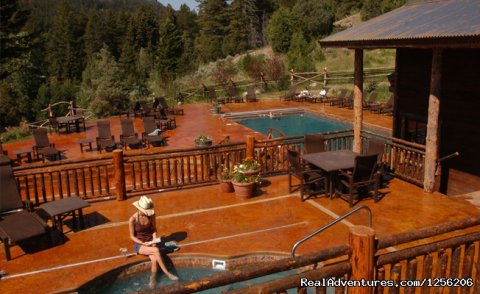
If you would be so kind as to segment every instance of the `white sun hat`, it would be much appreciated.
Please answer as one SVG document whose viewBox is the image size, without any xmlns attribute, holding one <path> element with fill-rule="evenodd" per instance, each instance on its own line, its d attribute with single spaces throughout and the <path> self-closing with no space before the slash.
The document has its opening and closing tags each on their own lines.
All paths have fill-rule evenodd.
<svg viewBox="0 0 480 294">
<path fill-rule="evenodd" d="M 155 214 L 154 210 L 154 206 L 153 201 L 149 198 L 145 196 L 141 196 L 141 197 L 139 200 L 134 202 L 133 204 L 139 211 L 148 216 L 151 216 Z"/>
</svg>

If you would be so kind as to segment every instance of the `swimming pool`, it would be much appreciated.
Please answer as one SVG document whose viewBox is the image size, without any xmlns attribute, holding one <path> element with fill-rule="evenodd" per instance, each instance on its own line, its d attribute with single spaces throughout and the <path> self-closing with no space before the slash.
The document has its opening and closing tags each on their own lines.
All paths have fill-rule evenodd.
<svg viewBox="0 0 480 294">
<path fill-rule="evenodd" d="M 267 135 L 269 128 L 274 128 L 280 130 L 287 136 L 297 136 L 307 134 L 327 132 L 351 129 L 353 125 L 334 120 L 305 113 L 300 114 L 284 115 L 268 115 L 256 117 L 240 118 L 233 119 L 234 121 L 254 130 Z"/>
</svg>

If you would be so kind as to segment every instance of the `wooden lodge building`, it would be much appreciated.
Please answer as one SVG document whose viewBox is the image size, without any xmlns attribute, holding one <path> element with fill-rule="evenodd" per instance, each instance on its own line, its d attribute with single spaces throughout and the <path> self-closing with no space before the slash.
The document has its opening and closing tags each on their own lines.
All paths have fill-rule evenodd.
<svg viewBox="0 0 480 294">
<path fill-rule="evenodd" d="M 480 191 L 480 0 L 447 0 L 445 1 L 420 1 L 407 4 L 397 9 L 320 40 L 321 47 L 345 47 L 355 50 L 355 76 L 354 89 L 355 95 L 354 114 L 355 136 L 360 136 L 362 118 L 363 80 L 363 49 L 396 48 L 396 63 L 392 81 L 394 96 L 394 110 L 393 137 L 410 141 L 425 145 L 425 162 L 424 187 L 426 191 L 438 190 L 449 195 L 456 195 Z"/>
</svg>

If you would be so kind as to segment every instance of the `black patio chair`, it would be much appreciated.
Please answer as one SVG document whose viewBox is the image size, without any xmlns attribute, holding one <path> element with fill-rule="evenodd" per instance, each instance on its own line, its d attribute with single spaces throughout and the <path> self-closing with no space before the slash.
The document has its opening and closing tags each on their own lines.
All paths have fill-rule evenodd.
<svg viewBox="0 0 480 294">
<path fill-rule="evenodd" d="M 43 235 L 50 237 L 47 223 L 38 215 L 27 210 L 31 210 L 33 206 L 27 202 L 22 202 L 13 173 L 11 165 L 2 165 L 0 168 L 0 185 L 2 192 L 0 195 L 0 239 L 4 245 L 6 260 L 11 260 L 10 247 L 21 242 Z M 52 243 L 51 237 L 48 243 Z"/>
<path fill-rule="evenodd" d="M 66 133 L 69 133 L 70 131 L 70 124 L 67 122 L 63 123 L 59 122 L 57 118 L 55 117 L 50 117 L 48 118 L 51 129 L 53 129 L 58 135 L 59 133 L 61 128 L 64 128 Z"/>
<path fill-rule="evenodd" d="M 229 85 L 228 90 L 228 96 L 227 96 L 229 101 L 234 101 L 232 102 L 238 103 L 243 102 L 243 99 L 238 95 L 238 91 L 235 85 Z"/>
<path fill-rule="evenodd" d="M 43 159 L 41 160 L 45 162 L 45 158 L 52 160 L 61 159 L 61 152 L 55 148 L 55 143 L 50 143 L 47 132 L 46 128 L 37 128 L 32 131 L 35 143 L 32 149 L 37 160 Z"/>
<path fill-rule="evenodd" d="M 144 117 L 143 119 L 144 131 L 142 134 L 142 138 L 144 142 L 147 146 L 156 146 L 165 145 L 165 138 L 163 134 L 155 134 L 156 130 L 160 130 L 153 117 Z"/>
<path fill-rule="evenodd" d="M 96 138 L 97 150 L 101 152 L 103 150 L 110 152 L 116 149 L 117 145 L 114 140 L 114 136 L 112 134 L 111 136 L 110 123 L 108 120 L 98 120 L 97 123 L 98 136 Z"/>
<path fill-rule="evenodd" d="M 376 203 L 379 199 L 378 193 L 379 183 L 379 173 L 377 173 L 377 166 L 378 154 L 373 154 L 369 155 L 356 155 L 354 168 L 352 172 L 340 171 L 335 189 L 335 195 L 348 202 L 351 208 L 354 204 L 354 199 L 358 204 L 362 197 L 368 195 L 373 189 L 373 198 Z"/>
<path fill-rule="evenodd" d="M 127 146 L 131 149 L 138 149 L 142 147 L 142 141 L 138 138 L 138 134 L 135 132 L 132 119 L 126 118 L 128 119 L 121 119 L 121 129 L 120 140 L 122 144 L 122 145 L 126 150 Z"/>
<path fill-rule="evenodd" d="M 325 143 L 325 139 L 323 135 L 324 134 L 306 134 L 304 137 L 304 151 L 306 154 L 310 153 L 325 152 L 326 150 Z"/>
<path fill-rule="evenodd" d="M 288 169 L 289 181 L 289 192 L 291 193 L 299 188 L 300 192 L 300 197 L 302 202 L 316 195 L 322 194 L 326 194 L 327 184 L 327 178 L 325 174 L 322 170 L 318 169 L 313 169 L 303 163 L 298 152 L 291 150 L 287 150 L 287 158 L 289 165 Z M 300 185 L 292 185 L 292 177 L 296 178 L 300 181 Z"/>
<path fill-rule="evenodd" d="M 252 85 L 251 85 L 247 87 L 247 92 L 245 101 L 248 102 L 256 102 L 257 100 L 256 94 L 255 91 L 255 87 Z"/>
<path fill-rule="evenodd" d="M 173 107 L 169 106 L 165 98 L 166 97 L 156 97 L 154 103 L 155 108 L 160 107 L 161 107 L 165 110 L 167 114 L 179 115 L 183 115 L 184 114 L 184 110 L 183 108 Z"/>
<path fill-rule="evenodd" d="M 0 165 L 3 165 L 8 164 L 8 165 L 12 164 L 12 162 L 9 156 L 7 150 L 4 150 L 1 141 L 0 144 Z"/>
<path fill-rule="evenodd" d="M 285 101 L 288 101 L 295 100 L 295 99 L 299 93 L 298 94 L 297 89 L 295 85 L 292 85 L 289 90 L 285 93 L 284 94 L 281 98 L 282 99 Z"/>
</svg>

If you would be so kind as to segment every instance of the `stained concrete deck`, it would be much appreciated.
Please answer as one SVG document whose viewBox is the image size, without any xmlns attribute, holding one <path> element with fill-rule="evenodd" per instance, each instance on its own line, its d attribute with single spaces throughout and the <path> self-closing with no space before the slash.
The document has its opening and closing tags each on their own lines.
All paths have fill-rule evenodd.
<svg viewBox="0 0 480 294">
<path fill-rule="evenodd" d="M 217 185 L 148 194 L 154 200 L 157 216 L 157 228 L 162 235 L 181 237 L 178 243 L 183 248 L 170 256 L 190 256 L 205 255 L 226 258 L 245 254 L 270 252 L 288 254 L 296 241 L 348 211 L 348 204 L 342 200 L 322 198 L 301 202 L 297 193 L 289 194 L 287 176 L 268 177 L 253 199 L 238 200 L 234 195 L 221 193 Z M 13 261 L 5 262 L 4 250 L 0 250 L 0 269 L 9 273 L 0 283 L 0 293 L 48 293 L 72 290 L 99 275 L 119 266 L 146 259 L 141 256 L 117 258 L 69 267 L 67 265 L 120 256 L 120 248 L 126 248 L 132 253 L 132 244 L 128 236 L 128 218 L 136 211 L 132 204 L 139 196 L 123 201 L 109 201 L 94 203 L 85 212 L 87 229 L 67 234 L 66 242 L 27 255 L 19 245 L 12 248 Z M 420 188 L 394 178 L 383 191 L 385 197 L 377 203 L 367 199 L 361 202 L 373 210 L 373 228 L 380 237 L 478 214 L 480 210 L 464 199 L 452 198 L 439 194 L 425 194 Z M 177 117 L 178 128 L 169 132 L 169 146 L 159 148 L 185 148 L 193 145 L 193 138 L 200 132 L 211 135 L 217 140 L 228 134 L 234 139 L 243 140 L 243 136 L 254 132 L 241 126 L 229 125 L 217 117 L 212 117 L 208 112 L 208 105 L 185 105 L 186 115 Z M 361 213 L 313 238 L 299 248 L 298 253 L 303 254 L 324 248 L 348 242 L 348 228 L 353 224 L 366 224 L 366 215 Z M 98 152 L 80 153 L 78 145 L 71 139 L 95 136 L 95 129 L 90 122 L 88 132 L 68 135 L 52 135 L 51 139 L 61 148 L 69 149 L 66 153 L 68 158 L 78 158 L 84 156 L 94 156 Z M 233 104 L 225 106 L 235 111 L 252 109 L 285 107 L 285 102 L 269 101 L 252 104 Z M 391 117 L 371 116 L 372 122 L 379 122 L 385 127 L 391 126 Z M 331 112 L 328 106 L 303 104 L 311 111 Z M 6 145 L 9 151 L 23 144 L 30 147 L 29 142 L 20 142 Z M 340 109 L 335 115 L 349 117 L 348 110 Z M 119 134 L 119 125 L 113 123 L 114 134 Z M 17 275 L 34 271 L 40 272 L 21 276 Z M 293 101 L 287 105 L 299 106 Z M 58 269 L 48 270 L 54 267 L 63 267 Z"/>
</svg>

